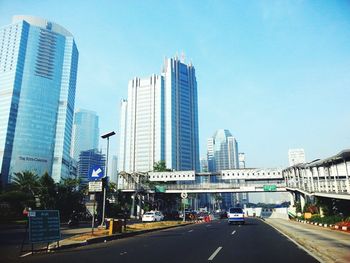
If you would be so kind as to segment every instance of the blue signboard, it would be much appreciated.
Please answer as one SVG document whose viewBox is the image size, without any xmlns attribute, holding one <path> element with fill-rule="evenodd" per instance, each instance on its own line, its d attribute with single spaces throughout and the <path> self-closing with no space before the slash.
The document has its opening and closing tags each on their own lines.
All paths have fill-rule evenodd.
<svg viewBox="0 0 350 263">
<path fill-rule="evenodd" d="M 51 242 L 60 240 L 61 237 L 60 232 L 60 219 L 58 210 L 33 210 L 28 212 L 29 224 L 29 239 L 31 243 Z"/>
<path fill-rule="evenodd" d="M 98 165 L 93 165 L 95 166 L 90 167 L 90 169 L 88 173 L 89 182 L 90 181 L 94 181 L 102 179 L 103 176 L 104 178 L 104 172 L 102 167 Z"/>
</svg>

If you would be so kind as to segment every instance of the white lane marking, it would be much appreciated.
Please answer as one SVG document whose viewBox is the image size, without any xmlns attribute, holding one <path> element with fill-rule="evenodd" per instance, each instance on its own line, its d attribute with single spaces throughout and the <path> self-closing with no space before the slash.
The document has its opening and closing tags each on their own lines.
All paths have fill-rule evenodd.
<svg viewBox="0 0 350 263">
<path fill-rule="evenodd" d="M 127 254 L 127 252 L 121 252 L 120 254 L 121 256 Z"/>
<path fill-rule="evenodd" d="M 241 225 L 238 226 L 241 227 Z"/>
<path fill-rule="evenodd" d="M 223 247 L 218 247 L 214 252 L 208 259 L 208 261 L 212 261 L 215 257 L 220 251 L 222 248 Z"/>
<path fill-rule="evenodd" d="M 231 235 L 234 235 L 236 231 L 234 230 Z"/>
<path fill-rule="evenodd" d="M 193 232 L 193 229 L 192 229 L 187 232 Z"/>
<path fill-rule="evenodd" d="M 208 224 L 210 225 L 206 225 L 206 227 L 210 227 L 212 225 Z"/>
<path fill-rule="evenodd" d="M 22 255 L 19 257 L 25 257 L 32 254 L 32 252 L 28 252 L 28 253 Z"/>
</svg>

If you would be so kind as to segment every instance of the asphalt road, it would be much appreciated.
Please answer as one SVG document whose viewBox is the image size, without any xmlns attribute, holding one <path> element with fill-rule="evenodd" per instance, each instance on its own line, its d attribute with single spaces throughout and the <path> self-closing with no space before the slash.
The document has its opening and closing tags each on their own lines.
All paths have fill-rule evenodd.
<svg viewBox="0 0 350 263">
<path fill-rule="evenodd" d="M 138 262 L 143 263 L 150 262 L 175 263 L 187 262 L 191 263 L 202 262 L 223 262 L 227 263 L 244 262 L 281 262 L 286 263 L 291 262 L 306 263 L 319 262 L 274 229 L 258 219 L 248 219 L 245 225 L 228 225 L 225 220 L 220 220 L 170 229 L 141 235 L 130 238 L 112 241 L 74 249 L 46 254 L 41 254 L 31 255 L 20 259 L 19 262 L 82 262 L 86 263 L 91 262 L 121 262 L 125 263 L 130 262 Z"/>
</svg>

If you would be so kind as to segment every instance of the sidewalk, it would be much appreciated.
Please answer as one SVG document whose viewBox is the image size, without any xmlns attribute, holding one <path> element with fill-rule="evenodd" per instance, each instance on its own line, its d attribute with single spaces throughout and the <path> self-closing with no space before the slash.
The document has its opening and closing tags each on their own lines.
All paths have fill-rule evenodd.
<svg viewBox="0 0 350 263">
<path fill-rule="evenodd" d="M 349 233 L 333 230 L 326 228 L 322 228 L 318 226 L 282 219 L 265 219 L 265 222 L 279 230 L 303 247 L 322 262 L 329 263 L 350 263 L 350 235 Z"/>
</svg>

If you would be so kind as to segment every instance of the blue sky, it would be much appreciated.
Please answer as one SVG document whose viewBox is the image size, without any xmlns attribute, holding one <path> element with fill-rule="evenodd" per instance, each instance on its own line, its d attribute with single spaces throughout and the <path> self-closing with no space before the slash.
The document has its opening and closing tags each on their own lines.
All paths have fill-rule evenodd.
<svg viewBox="0 0 350 263">
<path fill-rule="evenodd" d="M 80 53 L 76 99 L 76 108 L 84 108 L 96 111 L 100 116 L 100 131 L 119 130 L 119 103 L 122 98 L 126 98 L 128 80 L 136 76 L 144 77 L 160 72 L 164 57 L 185 53 L 187 61 L 191 60 L 196 68 L 199 98 L 200 151 L 203 156 L 206 151 L 206 139 L 220 128 L 229 129 L 239 142 L 239 150 L 246 153 L 248 167 L 285 167 L 288 163 L 287 153 L 289 148 L 304 148 L 308 162 L 317 158 L 324 158 L 350 147 L 350 1 L 344 1 L 152 1 L 34 1 L 0 0 L 0 26 L 9 24 L 14 14 L 25 14 L 43 17 L 62 25 L 74 35 Z M 111 148 L 113 153 L 117 153 L 118 140 L 114 137 Z M 101 146 L 105 149 L 105 141 Z"/>
</svg>

